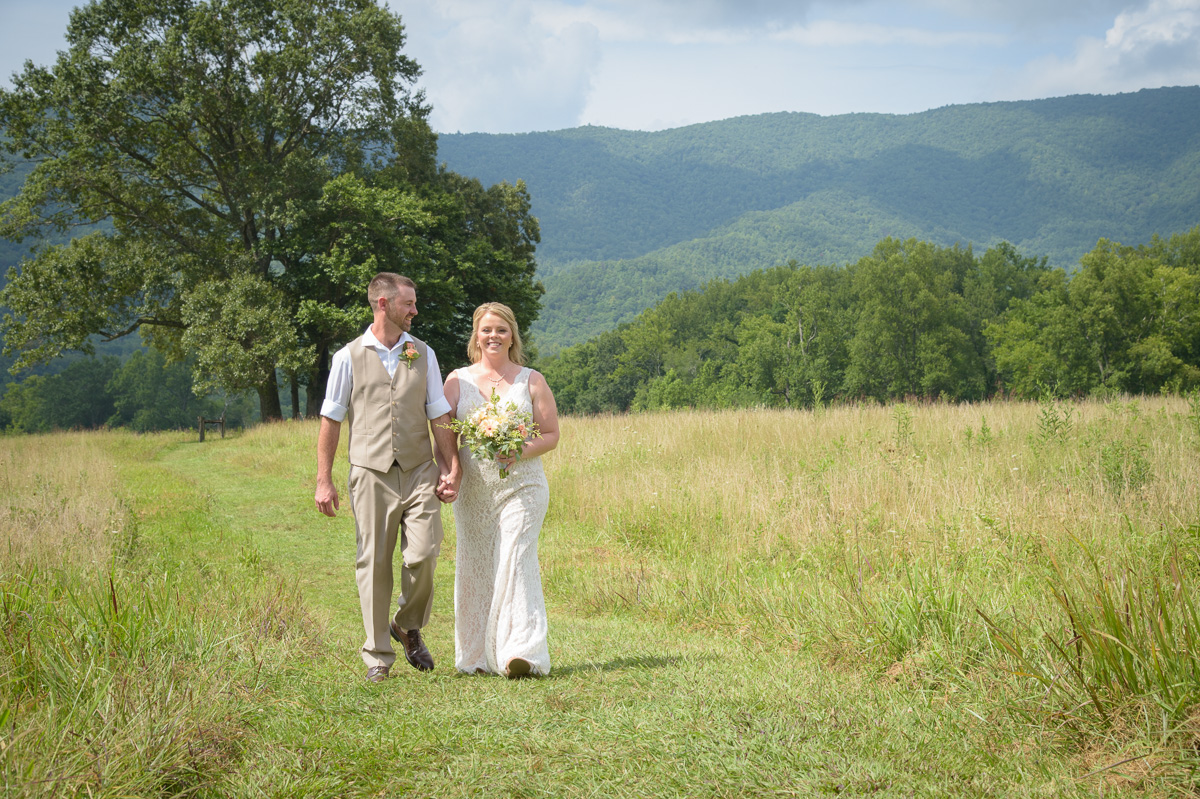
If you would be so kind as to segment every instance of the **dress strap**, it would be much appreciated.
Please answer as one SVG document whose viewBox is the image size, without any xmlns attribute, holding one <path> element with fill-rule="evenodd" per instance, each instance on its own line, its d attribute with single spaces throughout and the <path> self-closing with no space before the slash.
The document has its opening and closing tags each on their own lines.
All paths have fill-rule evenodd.
<svg viewBox="0 0 1200 799">
<path fill-rule="evenodd" d="M 454 373 L 458 377 L 460 386 L 464 383 L 468 385 L 478 394 L 482 395 L 475 383 L 466 367 L 461 367 L 463 368 L 456 369 Z M 462 395 L 462 390 L 460 387 L 460 396 Z"/>
</svg>

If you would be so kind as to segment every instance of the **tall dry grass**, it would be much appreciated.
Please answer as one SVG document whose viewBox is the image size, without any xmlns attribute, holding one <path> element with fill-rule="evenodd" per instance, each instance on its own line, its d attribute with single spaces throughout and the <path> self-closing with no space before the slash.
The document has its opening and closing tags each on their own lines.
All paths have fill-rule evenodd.
<svg viewBox="0 0 1200 799">
<path fill-rule="evenodd" d="M 42 435 L 0 437 L 0 497 L 0 528 L 5 532 L 0 547 L 0 572 L 33 563 L 49 566 L 105 568 L 114 555 L 136 543 L 137 519 L 128 498 L 122 494 L 113 453 L 115 441 L 128 435 L 121 432 L 65 432 Z"/>
<path fill-rule="evenodd" d="M 1104 550 L 1120 549 L 1130 526 L 1147 535 L 1193 522 L 1200 502 L 1200 449 L 1190 436 L 1184 400 L 1155 398 L 1132 401 L 1068 403 L 1072 429 L 1044 441 L 1040 435 L 1038 404 L 999 402 L 974 405 L 844 406 L 821 411 L 677 412 L 567 420 L 560 449 L 546 460 L 553 480 L 555 519 L 594 525 L 617 539 L 683 555 L 716 555 L 725 560 L 762 556 L 782 547 L 810 549 L 844 536 L 886 561 L 980 546 L 1021 551 L 1025 544 L 1057 547 L 1073 536 Z M 1150 473 L 1144 483 L 1126 492 L 1106 481 L 1101 455 L 1106 444 L 1132 448 L 1142 442 Z M 684 539 L 661 540 L 638 531 L 669 525 Z"/>
<path fill-rule="evenodd" d="M 180 439 L 178 433 L 143 437 L 120 431 L 0 437 L 0 489 L 6 496 L 0 514 L 0 796 L 144 796 L 227 795 L 224 786 L 239 766 L 255 709 L 269 697 L 275 676 L 319 648 L 320 631 L 307 615 L 296 585 L 242 566 L 167 564 L 158 548 L 171 536 L 212 526 L 206 497 L 153 466 L 156 456 Z"/>
<path fill-rule="evenodd" d="M 1125 702 L 1146 710 L 1158 700 L 1145 692 L 1170 680 L 1151 676 L 1155 657 L 1178 658 L 1167 674 L 1194 674 L 1192 607 L 1149 600 L 1185 596 L 1200 574 L 1200 424 L 1186 399 L 1124 398 L 1105 402 L 852 405 L 813 411 L 679 412 L 564 420 L 560 449 L 546 459 L 554 498 L 542 552 L 549 595 L 597 612 L 648 614 L 780 645 L 814 649 L 828 662 L 934 685 L 984 683 L 996 692 L 1037 692 L 1036 679 L 1073 681 L 1075 687 L 1044 711 L 1061 714 L 1063 702 L 1084 697 L 1103 722 Z M 1135 681 L 1102 649 L 1120 635 L 1150 670 Z M 1103 625 L 1118 597 L 1136 595 L 1142 617 L 1121 622 L 1138 633 Z M 1174 690 L 1169 725 L 1186 720 L 1196 705 L 1196 692 Z M 1091 639 L 1079 639 L 1081 618 L 1089 619 Z M 1172 630 L 1151 629 L 1163 619 L 1175 620 Z"/>
</svg>

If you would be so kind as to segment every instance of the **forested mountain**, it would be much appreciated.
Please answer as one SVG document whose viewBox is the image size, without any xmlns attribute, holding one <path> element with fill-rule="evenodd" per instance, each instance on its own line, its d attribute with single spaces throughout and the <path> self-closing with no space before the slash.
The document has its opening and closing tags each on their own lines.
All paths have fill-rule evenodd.
<svg viewBox="0 0 1200 799">
<path fill-rule="evenodd" d="M 442 134 L 438 156 L 451 170 L 489 183 L 525 180 L 542 227 L 539 266 L 547 291 L 534 333 L 544 354 L 625 322 L 672 291 L 694 288 L 715 277 L 730 277 L 792 261 L 808 265 L 844 265 L 865 256 L 885 237 L 915 238 L 946 246 L 958 243 L 983 249 L 1007 240 L 1024 256 L 1047 257 L 1050 265 L 1072 270 L 1101 237 L 1133 245 L 1187 230 L 1200 221 L 1200 87 L 1179 87 L 1126 94 L 953 106 L 911 115 L 855 114 L 827 117 L 789 112 L 751 116 L 657 132 L 634 132 L 592 127 L 528 134 Z"/>
</svg>

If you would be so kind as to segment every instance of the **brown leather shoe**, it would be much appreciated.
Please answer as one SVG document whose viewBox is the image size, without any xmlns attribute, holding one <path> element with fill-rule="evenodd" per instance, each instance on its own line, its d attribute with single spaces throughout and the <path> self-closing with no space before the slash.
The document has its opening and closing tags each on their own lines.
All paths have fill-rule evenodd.
<svg viewBox="0 0 1200 799">
<path fill-rule="evenodd" d="M 531 665 L 528 661 L 518 657 L 510 660 L 506 667 L 506 676 L 510 679 L 516 679 L 527 676 L 531 673 Z"/>
<path fill-rule="evenodd" d="M 393 620 L 390 624 L 391 637 L 402 645 L 405 657 L 409 664 L 421 671 L 430 671 L 434 669 L 434 661 L 430 652 L 420 637 L 419 629 L 404 631 Z"/>
<path fill-rule="evenodd" d="M 382 682 L 389 677 L 389 666 L 375 666 L 368 669 L 366 679 L 368 682 L 377 683 Z"/>
</svg>

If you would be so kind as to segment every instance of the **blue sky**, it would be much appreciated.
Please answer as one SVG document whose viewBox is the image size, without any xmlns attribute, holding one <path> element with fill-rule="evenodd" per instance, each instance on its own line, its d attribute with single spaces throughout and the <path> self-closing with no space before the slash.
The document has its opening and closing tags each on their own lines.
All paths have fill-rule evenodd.
<svg viewBox="0 0 1200 799">
<path fill-rule="evenodd" d="M 1165 86 L 1200 84 L 1200 0 L 843 0 L 829 3 L 800 0 L 389 0 L 408 26 L 408 52 L 425 70 L 420 82 L 433 108 L 432 124 L 439 132 L 519 132 L 560 129 L 589 124 L 626 129 L 656 130 L 749 114 L 792 110 L 827 115 L 860 112 L 911 113 L 952 104 L 1029 99 L 1085 93 L 1108 94 Z M 72 2 L 0 0 L 0 75 L 5 84 L 26 59 L 49 65 L 60 47 Z"/>
</svg>

